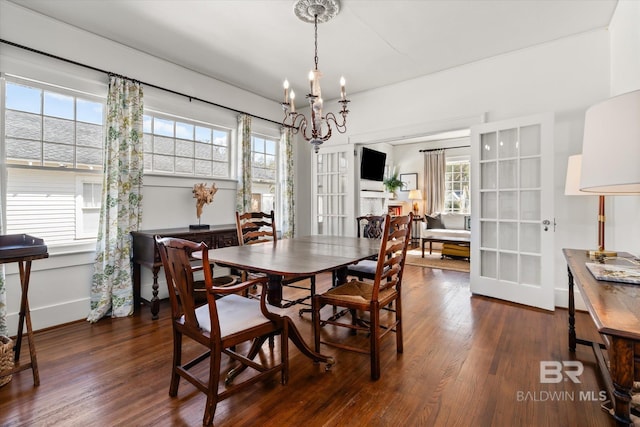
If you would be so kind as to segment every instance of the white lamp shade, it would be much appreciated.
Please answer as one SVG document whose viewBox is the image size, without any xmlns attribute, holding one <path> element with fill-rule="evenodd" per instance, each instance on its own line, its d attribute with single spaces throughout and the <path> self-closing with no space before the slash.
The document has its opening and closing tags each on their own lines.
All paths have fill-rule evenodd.
<svg viewBox="0 0 640 427">
<path fill-rule="evenodd" d="M 420 200 L 422 199 L 422 195 L 421 191 L 416 189 L 417 190 L 410 190 L 408 197 L 409 200 Z"/>
<path fill-rule="evenodd" d="M 565 184 L 565 195 L 575 196 L 576 195 L 587 195 L 590 194 L 580 191 L 580 180 L 582 159 L 582 155 L 573 155 L 568 158 L 566 179 Z"/>
<path fill-rule="evenodd" d="M 586 111 L 583 145 L 582 170 L 580 184 L 580 190 L 597 194 L 613 193 L 618 194 L 640 194 L 640 90 L 613 97 L 591 107 Z"/>
<path fill-rule="evenodd" d="M 573 155 L 568 158 L 567 171 L 565 185 L 565 195 L 576 196 L 616 195 L 625 195 L 626 193 L 621 194 L 619 193 L 613 193 L 597 192 L 597 193 L 580 190 L 580 182 L 582 166 L 582 154 Z"/>
</svg>

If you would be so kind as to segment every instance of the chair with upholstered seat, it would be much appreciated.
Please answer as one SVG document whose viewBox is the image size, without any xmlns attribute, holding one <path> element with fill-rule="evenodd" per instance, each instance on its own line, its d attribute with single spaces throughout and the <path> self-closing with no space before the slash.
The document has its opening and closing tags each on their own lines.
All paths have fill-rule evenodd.
<svg viewBox="0 0 640 427">
<path fill-rule="evenodd" d="M 270 210 L 270 213 L 260 212 L 250 212 L 242 213 L 236 212 L 236 225 L 238 241 L 240 245 L 244 245 L 270 242 L 275 243 L 278 239 L 274 212 Z M 282 286 L 287 287 L 305 290 L 305 296 L 297 299 L 283 299 L 282 307 L 289 307 L 293 305 L 300 304 L 311 306 L 311 304 L 306 301 L 311 299 L 315 292 L 315 276 L 291 277 L 286 276 L 282 278 Z M 310 282 L 310 286 L 301 286 L 297 283 L 308 279 Z M 311 308 L 298 310 L 300 315 L 304 312 L 310 312 Z M 252 276 L 250 272 L 243 272 L 243 275 L 250 277 Z"/>
<path fill-rule="evenodd" d="M 180 377 L 184 378 L 207 396 L 203 420 L 203 425 L 211 425 L 218 402 L 256 382 L 280 372 L 282 385 L 286 384 L 288 377 L 288 318 L 269 312 L 266 306 L 265 291 L 259 301 L 241 296 L 236 293 L 255 285 L 265 286 L 266 279 L 258 279 L 224 287 L 215 287 L 206 244 L 181 239 L 155 237 L 165 273 L 171 306 L 173 337 L 173 361 L 169 394 L 173 397 L 177 396 Z M 197 307 L 192 296 L 194 284 L 192 258 L 194 251 L 202 254 L 202 269 L 206 291 L 207 304 Z M 183 361 L 183 337 L 189 338 L 203 346 L 205 350 L 191 360 Z M 267 338 L 280 334 L 280 355 L 261 354 L 263 344 Z M 209 361 L 208 374 L 195 374 L 190 370 L 205 361 Z M 225 379 L 224 389 L 220 391 L 220 374 L 223 361 L 226 369 L 233 368 Z M 232 381 L 238 372 L 252 370 L 250 377 L 236 384 Z M 189 344 L 189 354 L 194 351 Z"/>
<path fill-rule="evenodd" d="M 372 239 L 380 239 L 382 235 L 385 216 L 365 215 L 356 218 L 357 228 L 357 236 L 358 238 L 362 237 Z M 353 264 L 347 267 L 347 274 L 350 276 L 354 276 L 361 280 L 368 279 L 373 280 L 375 276 L 377 262 L 375 258 L 361 261 L 356 264 Z"/>
<path fill-rule="evenodd" d="M 370 355 L 371 378 L 376 381 L 380 376 L 380 351 L 381 339 L 394 330 L 396 334 L 396 351 L 401 354 L 403 350 L 401 292 L 402 278 L 408 244 L 411 238 L 412 214 L 392 218 L 386 215 L 378 255 L 375 278 L 372 283 L 354 279 L 344 284 L 331 288 L 326 292 L 313 297 L 313 314 L 315 350 L 319 353 L 321 344 Z M 332 339 L 324 338 L 322 328 L 327 325 L 341 326 L 356 332 L 363 331 L 369 335 L 369 348 L 356 347 L 347 341 L 356 337 L 338 337 L 335 329 L 330 330 Z M 352 321 L 348 323 L 332 316 L 325 319 L 321 318 L 322 308 L 326 305 L 345 308 L 351 313 Z M 395 303 L 395 311 L 381 311 L 391 303 Z M 358 317 L 361 313 L 369 313 L 369 318 Z"/>
</svg>

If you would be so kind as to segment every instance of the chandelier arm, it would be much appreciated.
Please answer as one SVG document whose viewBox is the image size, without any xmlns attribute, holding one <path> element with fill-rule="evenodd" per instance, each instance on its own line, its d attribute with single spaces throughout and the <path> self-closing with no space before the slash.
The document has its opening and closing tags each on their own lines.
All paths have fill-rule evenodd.
<svg viewBox="0 0 640 427">
<path fill-rule="evenodd" d="M 338 123 L 337 119 L 334 113 L 330 112 L 326 114 L 325 119 L 328 124 L 330 123 L 328 122 L 333 122 L 335 126 L 339 133 L 345 133 L 347 129 L 346 124 L 346 115 L 345 113 L 341 113 L 342 117 L 342 123 Z M 329 130 L 331 130 L 331 126 L 329 124 Z"/>
</svg>

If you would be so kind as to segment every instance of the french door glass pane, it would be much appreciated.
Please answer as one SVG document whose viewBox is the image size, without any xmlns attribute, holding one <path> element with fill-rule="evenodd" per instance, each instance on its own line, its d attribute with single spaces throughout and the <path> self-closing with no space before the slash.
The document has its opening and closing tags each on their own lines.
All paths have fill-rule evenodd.
<svg viewBox="0 0 640 427">
<path fill-rule="evenodd" d="M 522 254 L 520 256 L 520 263 L 521 273 L 520 282 L 526 284 L 531 285 L 540 286 L 541 282 L 540 271 L 541 273 L 540 257 Z"/>
<path fill-rule="evenodd" d="M 518 155 L 518 129 L 507 129 L 499 132 L 498 151 L 498 155 L 500 159 L 508 158 L 512 158 Z"/>
<path fill-rule="evenodd" d="M 499 195 L 498 214 L 501 219 L 518 219 L 518 208 L 517 197 L 518 193 L 515 191 L 500 191 Z"/>
<path fill-rule="evenodd" d="M 509 253 L 501 252 L 499 256 L 499 279 L 504 281 L 517 282 L 518 280 L 518 272 L 517 255 L 513 253 Z"/>
<path fill-rule="evenodd" d="M 481 276 L 492 278 L 497 278 L 497 255 L 495 251 L 482 250 L 480 251 L 481 265 L 480 272 Z"/>
<path fill-rule="evenodd" d="M 531 158 L 522 159 L 520 163 L 520 188 L 539 188 L 541 184 L 541 180 L 540 171 L 541 170 L 540 163 L 541 159 L 539 157 Z"/>
<path fill-rule="evenodd" d="M 497 193 L 492 191 L 481 193 L 481 217 L 486 219 L 493 218 L 497 218 Z"/>
<path fill-rule="evenodd" d="M 520 226 L 520 251 L 530 253 L 540 253 L 541 249 L 541 244 L 540 227 L 538 223 L 522 223 Z"/>
<path fill-rule="evenodd" d="M 484 248 L 497 248 L 497 223 L 493 221 L 481 221 L 481 242 L 480 246 Z"/>
<path fill-rule="evenodd" d="M 518 249 L 517 229 L 517 225 L 515 223 L 507 222 L 500 222 L 499 225 L 498 235 L 499 237 L 499 246 L 500 250 L 504 250 L 515 251 Z"/>
</svg>

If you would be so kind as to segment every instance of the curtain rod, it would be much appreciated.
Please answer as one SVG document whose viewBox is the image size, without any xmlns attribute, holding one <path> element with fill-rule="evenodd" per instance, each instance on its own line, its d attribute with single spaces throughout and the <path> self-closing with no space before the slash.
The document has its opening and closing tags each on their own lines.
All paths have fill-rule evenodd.
<svg viewBox="0 0 640 427">
<path fill-rule="evenodd" d="M 9 41 L 0 38 L 0 42 L 12 46 L 48 57 L 82 67 L 109 75 L 113 75 L 137 82 L 145 86 L 160 90 L 176 95 L 188 98 L 190 102 L 194 100 L 217 107 L 231 111 L 240 114 L 245 114 L 257 119 L 263 120 L 283 127 L 282 123 L 266 118 L 249 113 L 229 107 L 210 101 L 162 87 L 134 79 L 89 65 L 55 55 L 32 48 Z"/>
<path fill-rule="evenodd" d="M 418 151 L 421 152 L 430 152 L 434 151 L 450 149 L 461 148 L 466 148 L 471 146 L 469 145 L 462 145 L 460 146 L 447 147 L 432 149 L 422 149 Z"/>
</svg>

